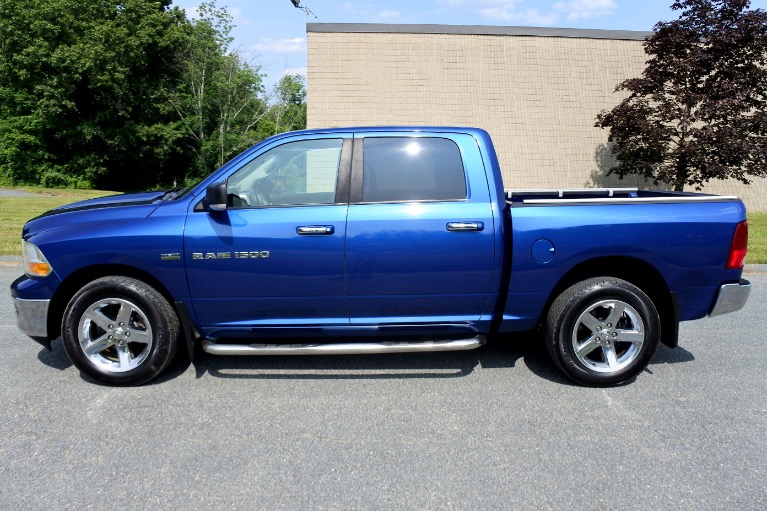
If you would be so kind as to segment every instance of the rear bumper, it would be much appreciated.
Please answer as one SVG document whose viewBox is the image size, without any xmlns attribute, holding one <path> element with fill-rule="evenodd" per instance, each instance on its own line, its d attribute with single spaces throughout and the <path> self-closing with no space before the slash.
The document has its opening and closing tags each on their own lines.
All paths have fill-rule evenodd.
<svg viewBox="0 0 767 511">
<path fill-rule="evenodd" d="M 725 284 L 721 285 L 715 302 L 709 316 L 712 317 L 737 311 L 743 308 L 747 301 L 751 290 L 751 283 L 747 280 L 742 279 L 737 283 Z"/>
</svg>

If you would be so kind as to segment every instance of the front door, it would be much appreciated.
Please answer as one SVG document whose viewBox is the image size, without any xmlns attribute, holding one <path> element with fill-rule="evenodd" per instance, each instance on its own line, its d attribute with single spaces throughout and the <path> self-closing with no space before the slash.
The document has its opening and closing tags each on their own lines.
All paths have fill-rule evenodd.
<svg viewBox="0 0 767 511">
<path fill-rule="evenodd" d="M 279 335 L 280 328 L 318 328 L 348 325 L 345 286 L 344 244 L 346 231 L 347 198 L 338 183 L 349 176 L 339 176 L 343 152 L 351 151 L 351 139 L 337 134 L 331 138 L 320 136 L 293 142 L 284 140 L 262 152 L 233 172 L 227 179 L 228 209 L 222 212 L 190 211 L 185 232 L 185 255 L 188 267 L 188 279 L 195 312 L 204 335 L 211 338 L 239 337 L 270 332 Z"/>
</svg>

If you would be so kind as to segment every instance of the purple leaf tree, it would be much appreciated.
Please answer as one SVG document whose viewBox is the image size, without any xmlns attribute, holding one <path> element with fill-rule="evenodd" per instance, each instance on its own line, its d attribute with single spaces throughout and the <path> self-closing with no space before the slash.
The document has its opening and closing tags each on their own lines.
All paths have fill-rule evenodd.
<svg viewBox="0 0 767 511">
<path fill-rule="evenodd" d="M 672 9 L 682 12 L 677 20 L 657 23 L 652 34 L 645 40 L 644 49 L 649 58 L 641 76 L 621 82 L 615 90 L 628 92 L 628 96 L 610 111 L 602 111 L 597 117 L 596 126 L 610 130 L 609 139 L 618 164 L 607 173 L 621 176 L 638 174 L 657 184 L 664 183 L 681 192 L 687 184 L 700 190 L 710 179 L 736 179 L 748 185 L 751 177 L 767 177 L 767 116 L 764 111 L 767 100 L 767 12 L 760 9 L 749 10 L 749 0 L 685 0 L 673 2 Z"/>
</svg>

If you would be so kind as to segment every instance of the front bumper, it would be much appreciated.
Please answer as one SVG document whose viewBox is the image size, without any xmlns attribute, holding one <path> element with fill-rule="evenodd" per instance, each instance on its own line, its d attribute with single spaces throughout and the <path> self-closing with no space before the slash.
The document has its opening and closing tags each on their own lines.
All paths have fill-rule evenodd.
<svg viewBox="0 0 767 511">
<path fill-rule="evenodd" d="M 14 297 L 14 304 L 16 311 L 17 324 L 19 329 L 28 336 L 46 346 L 49 345 L 47 325 L 48 312 L 50 304 L 50 300 L 27 300 Z"/>
<path fill-rule="evenodd" d="M 713 307 L 709 315 L 711 317 L 717 316 L 737 311 L 741 309 L 745 306 L 751 290 L 751 283 L 747 280 L 741 278 L 738 283 L 725 284 L 721 285 Z"/>
</svg>

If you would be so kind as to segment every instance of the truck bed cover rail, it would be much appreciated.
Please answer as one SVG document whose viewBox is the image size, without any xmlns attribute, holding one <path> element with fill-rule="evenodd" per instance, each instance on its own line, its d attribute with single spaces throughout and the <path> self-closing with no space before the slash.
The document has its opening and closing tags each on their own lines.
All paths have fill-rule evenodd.
<svg viewBox="0 0 767 511">
<path fill-rule="evenodd" d="M 627 203 L 636 204 L 651 203 L 712 202 L 738 201 L 738 197 L 701 194 L 697 193 L 667 191 L 641 190 L 634 188 L 575 188 L 571 189 L 505 189 L 506 199 L 514 205 L 547 205 L 554 204 L 561 205 L 616 204 Z"/>
<path fill-rule="evenodd" d="M 562 189 L 505 189 L 507 199 L 511 199 L 515 196 L 549 196 L 554 194 L 561 198 L 574 195 L 583 195 L 612 197 L 616 194 L 624 194 L 637 193 L 639 190 L 635 187 L 628 187 L 624 188 L 584 188 Z"/>
</svg>

